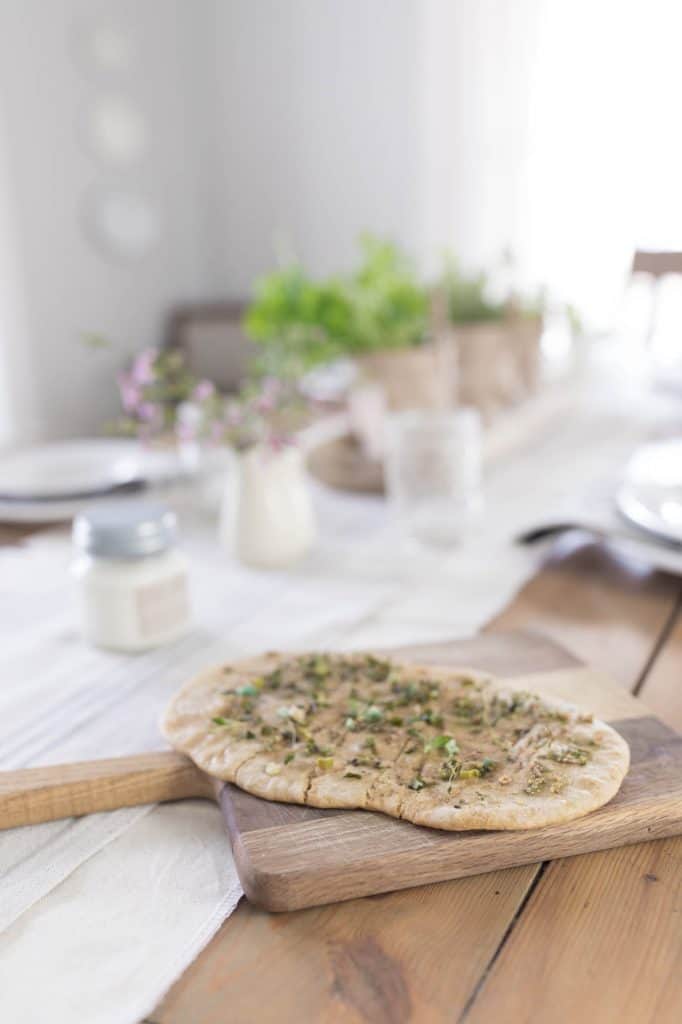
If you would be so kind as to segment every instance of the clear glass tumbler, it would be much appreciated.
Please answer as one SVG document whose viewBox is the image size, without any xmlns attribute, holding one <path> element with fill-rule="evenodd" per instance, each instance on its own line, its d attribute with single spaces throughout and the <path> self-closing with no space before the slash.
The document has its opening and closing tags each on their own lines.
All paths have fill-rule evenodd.
<svg viewBox="0 0 682 1024">
<path fill-rule="evenodd" d="M 388 496 L 398 520 L 406 535 L 427 546 L 447 548 L 456 544 L 482 502 L 481 477 L 481 432 L 480 417 L 474 409 L 463 408 L 450 411 L 413 411 L 391 415 L 387 427 L 385 472 Z"/>
</svg>

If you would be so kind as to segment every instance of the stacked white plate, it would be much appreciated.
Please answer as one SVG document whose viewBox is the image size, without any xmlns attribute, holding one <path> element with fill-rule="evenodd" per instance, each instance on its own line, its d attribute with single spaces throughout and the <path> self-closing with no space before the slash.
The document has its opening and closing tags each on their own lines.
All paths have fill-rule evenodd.
<svg viewBox="0 0 682 1024">
<path fill-rule="evenodd" d="M 85 505 L 94 500 L 132 494 L 153 485 L 160 485 L 179 477 L 181 469 L 176 452 L 150 449 L 135 440 L 88 439 L 50 444 L 28 448 L 0 457 L 0 521 L 15 523 L 49 523 L 70 520 Z"/>
<path fill-rule="evenodd" d="M 682 545 L 682 437 L 643 445 L 635 453 L 628 464 L 623 482 L 616 495 L 616 503 L 620 512 L 629 522 L 655 539 L 669 545 Z"/>
</svg>

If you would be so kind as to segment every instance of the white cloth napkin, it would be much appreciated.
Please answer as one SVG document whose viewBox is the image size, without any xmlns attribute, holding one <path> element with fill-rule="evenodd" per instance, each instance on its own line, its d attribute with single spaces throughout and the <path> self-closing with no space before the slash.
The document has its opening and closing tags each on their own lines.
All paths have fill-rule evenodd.
<svg viewBox="0 0 682 1024">
<path fill-rule="evenodd" d="M 161 749 L 157 723 L 162 708 L 181 682 L 204 665 L 268 648 L 356 649 L 443 640 L 472 632 L 503 608 L 535 569 L 542 549 L 517 547 L 510 541 L 534 516 L 625 461 L 634 443 L 650 435 L 651 420 L 625 407 L 590 413 L 546 434 L 522 456 L 496 466 L 486 483 L 487 508 L 461 546 L 448 556 L 414 553 L 388 529 L 386 507 L 381 500 L 316 491 L 323 536 L 314 557 L 291 573 L 256 573 L 237 566 L 217 552 L 211 525 L 185 521 L 184 532 L 193 570 L 196 627 L 186 638 L 163 650 L 132 657 L 91 650 L 80 641 L 72 581 L 68 578 L 69 544 L 64 533 L 44 534 L 22 548 L 0 551 L 0 769 Z M 3 1020 L 17 1024 L 48 1020 L 53 1024 L 133 1024 L 149 1013 L 234 907 L 241 893 L 219 811 L 209 803 L 189 802 L 153 808 L 137 808 L 0 833 L 0 1000 Z"/>
<path fill-rule="evenodd" d="M 119 1024 L 137 1022 L 153 1009 L 159 997 L 190 963 L 237 904 L 241 893 L 218 810 L 203 801 L 184 803 L 180 814 L 174 806 L 164 805 L 118 818 L 118 830 L 105 829 L 106 845 L 96 853 L 72 836 L 72 865 L 60 862 L 67 875 L 50 879 L 53 890 L 35 901 L 31 909 L 0 934 L 0 988 L 3 1019 L 14 1024 L 34 1024 L 45 1021 L 75 1024 L 104 1021 Z M 26 864 L 37 872 L 50 858 L 42 850 Z M 32 875 L 36 898 L 43 875 Z M 104 815 L 95 815 L 92 823 L 100 823 Z M 12 889 L 12 872 L 7 882 Z"/>
</svg>

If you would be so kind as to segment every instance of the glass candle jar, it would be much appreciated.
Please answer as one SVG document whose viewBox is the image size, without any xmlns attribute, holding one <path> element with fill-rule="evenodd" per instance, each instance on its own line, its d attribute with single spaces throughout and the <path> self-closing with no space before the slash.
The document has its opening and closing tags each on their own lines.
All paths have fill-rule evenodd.
<svg viewBox="0 0 682 1024">
<path fill-rule="evenodd" d="M 388 495 L 395 514 L 406 535 L 427 546 L 448 548 L 456 543 L 481 506 L 481 433 L 479 416 L 475 410 L 463 408 L 444 412 L 424 410 L 394 414 L 389 418 L 386 449 L 385 468 Z"/>
<path fill-rule="evenodd" d="M 137 651 L 157 647 L 178 637 L 189 624 L 188 567 L 184 556 L 175 546 L 177 529 L 175 513 L 163 505 L 141 502 L 113 502 L 93 505 L 76 518 L 73 528 L 73 541 L 76 554 L 74 573 L 80 579 L 83 626 L 86 638 L 96 646 L 125 651 Z"/>
</svg>

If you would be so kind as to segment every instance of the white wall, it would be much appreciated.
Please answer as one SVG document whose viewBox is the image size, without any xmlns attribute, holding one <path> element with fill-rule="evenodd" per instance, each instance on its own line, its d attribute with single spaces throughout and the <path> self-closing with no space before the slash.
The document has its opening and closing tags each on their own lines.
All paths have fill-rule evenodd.
<svg viewBox="0 0 682 1024">
<path fill-rule="evenodd" d="M 0 111 L 0 444 L 13 439 L 30 437 L 34 432 L 38 416 L 31 382 L 34 376 L 33 355 L 29 342 L 27 319 L 26 297 L 20 263 L 20 240 L 15 208 L 12 202 L 4 127 Z"/>
<path fill-rule="evenodd" d="M 66 435 L 91 431 L 118 410 L 113 379 L 129 352 L 158 340 L 163 317 L 171 305 L 191 298 L 243 297 L 279 257 L 297 257 L 320 275 L 350 266 L 357 257 L 356 238 L 364 229 L 396 239 L 431 272 L 448 246 L 472 264 L 493 259 L 518 229 L 529 52 L 533 44 L 532 24 L 539 0 L 320 0 L 2 0 L 0 7 L 0 130 L 4 113 L 4 201 L 0 194 L 0 275 L 4 261 L 13 281 L 11 301 L 0 296 L 0 337 L 7 355 L 0 363 L 0 402 L 3 373 L 24 412 L 22 423 L 7 409 L 15 437 Z M 108 183 L 151 195 L 161 211 L 163 232 L 158 246 L 128 264 L 107 258 L 83 232 L 82 208 L 91 188 Z M 147 122 L 148 147 L 136 164 L 109 171 L 83 142 L 83 118 L 96 98 L 111 94 L 131 97 Z M 128 78 L 92 81 L 74 47 L 74 32 L 85 18 L 124 27 L 137 42 L 137 59 Z M 78 340 L 84 331 L 100 331 L 115 342 L 109 351 L 85 352 Z"/>
<path fill-rule="evenodd" d="M 211 3 L 179 0 L 111 0 L 107 3 L 70 0 L 5 0 L 0 4 L 0 112 L 4 128 L 0 161 L 6 173 L 0 208 L 11 211 L 13 234 L 0 222 L 0 248 L 8 276 L 0 299 L 5 375 L 16 395 L 33 389 L 34 414 L 5 427 L 3 441 L 44 435 L 59 436 L 91 430 L 118 410 L 113 375 L 129 353 L 158 339 L 163 313 L 175 302 L 203 294 L 207 271 L 203 238 L 206 221 L 201 174 L 207 108 L 204 71 Z M 107 185 L 149 194 L 160 211 L 162 233 L 156 248 L 132 262 L 116 262 L 92 245 L 82 228 L 83 206 L 92 188 Z M 133 167 L 105 168 L 83 140 L 83 122 L 90 104 L 102 95 L 128 95 L 140 109 L 148 128 L 148 145 Z M 83 18 L 95 18 L 128 27 L 138 50 L 129 75 L 96 81 L 81 64 L 76 47 L 77 32 Z M 79 338 L 87 331 L 103 332 L 115 343 L 111 351 L 86 352 Z M 23 298 L 25 318 L 18 314 Z"/>
<path fill-rule="evenodd" d="M 272 267 L 278 247 L 293 252 L 313 270 L 324 273 L 349 265 L 356 256 L 356 238 L 363 229 L 394 236 L 414 251 L 419 242 L 420 82 L 421 12 L 418 0 L 231 0 L 216 7 L 217 165 L 212 187 L 215 232 L 212 250 L 214 284 L 237 296 L 248 293 L 254 277 Z"/>
<path fill-rule="evenodd" d="M 529 80 L 541 0 L 341 0 L 233 0 L 216 4 L 216 170 L 212 186 L 215 232 L 212 250 L 214 284 L 243 296 L 254 278 L 272 265 L 278 248 L 290 249 L 311 268 L 322 273 L 349 265 L 355 257 L 357 234 L 366 229 L 395 238 L 413 253 L 424 270 L 435 271 L 446 248 L 456 250 L 466 264 L 478 265 L 496 258 L 518 235 L 521 214 Z"/>
</svg>

